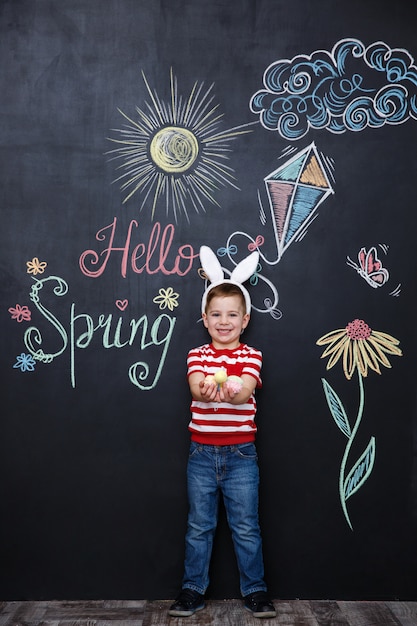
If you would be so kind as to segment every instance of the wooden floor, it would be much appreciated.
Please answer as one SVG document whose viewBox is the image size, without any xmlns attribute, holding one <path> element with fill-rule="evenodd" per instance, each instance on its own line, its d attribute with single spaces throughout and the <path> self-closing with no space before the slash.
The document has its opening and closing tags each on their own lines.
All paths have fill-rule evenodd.
<svg viewBox="0 0 417 626">
<path fill-rule="evenodd" d="M 245 611 L 240 600 L 208 601 L 205 609 L 187 618 L 173 618 L 168 615 L 168 608 L 172 601 L 144 601 L 84 601 L 0 602 L 0 626 L 172 626 L 254 626 L 279 624 L 290 626 L 417 626 L 417 602 L 399 602 L 395 601 L 379 602 L 316 601 L 300 600 L 288 601 L 280 600 L 274 601 L 278 617 L 271 619 L 257 619 Z"/>
</svg>

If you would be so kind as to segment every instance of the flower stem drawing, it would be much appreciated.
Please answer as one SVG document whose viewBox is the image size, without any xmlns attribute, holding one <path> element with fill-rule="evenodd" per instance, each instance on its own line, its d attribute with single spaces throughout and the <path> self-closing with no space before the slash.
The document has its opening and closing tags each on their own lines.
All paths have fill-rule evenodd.
<svg viewBox="0 0 417 626">
<path fill-rule="evenodd" d="M 403 351 L 398 347 L 399 341 L 390 335 L 377 331 L 372 330 L 363 320 L 355 319 L 344 328 L 332 331 L 321 337 L 316 343 L 321 346 L 327 346 L 320 358 L 329 357 L 326 369 L 331 369 L 342 358 L 343 370 L 346 378 L 350 381 L 356 369 L 358 375 L 359 391 L 359 401 L 357 414 L 352 428 L 346 411 L 342 402 L 337 394 L 326 380 L 322 379 L 323 389 L 330 412 L 338 427 L 348 439 L 342 458 L 339 475 L 339 492 L 342 509 L 349 527 L 353 530 L 346 503 L 349 498 L 361 488 L 370 475 L 374 466 L 376 449 L 375 437 L 372 436 L 365 450 L 346 474 L 349 457 L 352 446 L 363 416 L 365 395 L 363 379 L 367 377 L 369 368 L 380 374 L 380 363 L 389 369 L 391 366 L 386 354 L 401 356 Z"/>
</svg>

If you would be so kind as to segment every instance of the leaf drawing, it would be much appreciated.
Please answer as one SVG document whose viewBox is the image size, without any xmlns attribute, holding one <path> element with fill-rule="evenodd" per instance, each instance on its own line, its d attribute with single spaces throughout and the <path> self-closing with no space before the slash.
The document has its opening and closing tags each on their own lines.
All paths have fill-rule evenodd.
<svg viewBox="0 0 417 626">
<path fill-rule="evenodd" d="M 340 399 L 336 393 L 325 379 L 322 379 L 323 387 L 325 396 L 331 413 L 337 425 L 344 434 L 349 438 L 351 435 L 351 430 L 346 412 Z"/>
<path fill-rule="evenodd" d="M 350 471 L 345 480 L 344 485 L 344 498 L 346 500 L 357 491 L 358 491 L 367 479 L 372 471 L 375 459 L 375 437 L 372 436 L 366 449 Z"/>
</svg>

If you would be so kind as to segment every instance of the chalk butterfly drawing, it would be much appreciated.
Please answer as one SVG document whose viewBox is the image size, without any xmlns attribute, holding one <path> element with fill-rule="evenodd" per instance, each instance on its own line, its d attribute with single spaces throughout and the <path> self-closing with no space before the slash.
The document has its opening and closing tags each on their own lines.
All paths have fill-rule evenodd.
<svg viewBox="0 0 417 626">
<path fill-rule="evenodd" d="M 358 253 L 358 264 L 348 257 L 347 258 L 347 264 L 355 269 L 362 278 L 364 278 L 371 287 L 376 288 L 384 285 L 389 280 L 389 272 L 383 266 L 377 255 L 377 251 L 375 247 L 371 247 L 368 251 L 363 246 Z"/>
</svg>

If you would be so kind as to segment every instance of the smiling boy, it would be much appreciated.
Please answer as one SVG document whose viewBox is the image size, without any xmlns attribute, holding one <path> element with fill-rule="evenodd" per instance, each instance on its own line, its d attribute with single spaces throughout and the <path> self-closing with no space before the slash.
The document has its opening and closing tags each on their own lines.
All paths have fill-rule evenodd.
<svg viewBox="0 0 417 626">
<path fill-rule="evenodd" d="M 259 473 L 255 443 L 256 427 L 255 423 L 256 405 L 254 390 L 262 386 L 260 374 L 262 363 L 261 352 L 241 342 L 241 334 L 249 323 L 251 306 L 249 294 L 239 282 L 232 279 L 211 285 L 204 294 L 202 304 L 203 322 L 211 338 L 211 342 L 189 351 L 187 362 L 189 384 L 192 397 L 190 422 L 191 442 L 187 471 L 189 509 L 184 572 L 182 590 L 168 612 L 171 616 L 187 617 L 204 608 L 204 595 L 209 584 L 209 567 L 214 537 L 217 524 L 219 497 L 223 497 L 228 523 L 231 530 L 240 578 L 240 588 L 245 607 L 256 617 L 267 618 L 276 616 L 274 607 L 268 596 L 264 576 L 261 535 L 258 518 L 258 497 Z M 220 370 L 224 370 L 228 376 L 239 376 L 243 382 L 241 388 L 232 390 L 209 379 Z"/>
</svg>

